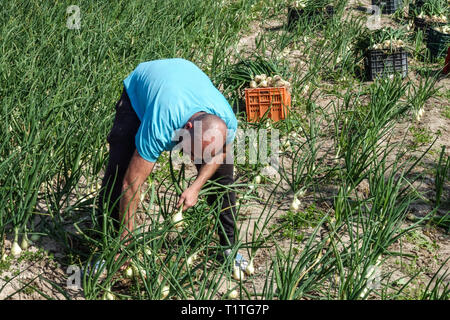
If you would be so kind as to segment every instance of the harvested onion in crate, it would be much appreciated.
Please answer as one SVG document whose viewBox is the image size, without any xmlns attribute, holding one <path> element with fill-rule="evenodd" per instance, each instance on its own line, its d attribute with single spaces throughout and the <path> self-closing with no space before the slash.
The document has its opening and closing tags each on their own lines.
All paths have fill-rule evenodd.
<svg viewBox="0 0 450 320">
<path fill-rule="evenodd" d="M 259 75 L 256 75 L 252 81 L 250 81 L 249 86 L 251 88 L 255 88 L 276 87 L 286 87 L 289 91 L 291 87 L 290 81 L 285 80 L 279 75 L 275 75 L 272 77 L 263 74 Z"/>
</svg>

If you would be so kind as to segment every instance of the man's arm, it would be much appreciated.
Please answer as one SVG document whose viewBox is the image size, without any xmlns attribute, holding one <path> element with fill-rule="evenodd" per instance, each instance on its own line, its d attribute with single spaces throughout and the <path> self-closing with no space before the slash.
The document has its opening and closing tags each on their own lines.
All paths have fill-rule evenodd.
<svg viewBox="0 0 450 320">
<path fill-rule="evenodd" d="M 226 154 L 225 152 L 218 155 L 212 159 L 211 163 L 207 163 L 202 165 L 200 169 L 197 177 L 195 181 L 184 191 L 180 197 L 177 207 L 183 204 L 183 212 L 196 204 L 198 200 L 198 195 L 200 191 L 203 186 L 213 175 L 226 158 Z"/>
<path fill-rule="evenodd" d="M 154 168 L 155 163 L 147 161 L 140 156 L 136 150 L 132 157 L 124 177 L 122 188 L 122 192 L 124 192 L 120 200 L 120 220 L 123 221 L 124 229 L 120 239 L 124 239 L 127 235 L 133 231 L 136 210 L 140 199 L 140 190 L 143 184 Z"/>
</svg>

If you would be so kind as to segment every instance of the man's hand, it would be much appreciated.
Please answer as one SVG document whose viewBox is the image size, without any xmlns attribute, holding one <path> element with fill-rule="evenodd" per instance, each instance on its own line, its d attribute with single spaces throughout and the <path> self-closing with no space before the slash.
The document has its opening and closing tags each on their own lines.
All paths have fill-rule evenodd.
<svg viewBox="0 0 450 320">
<path fill-rule="evenodd" d="M 184 204 L 183 211 L 185 211 L 196 204 L 198 200 L 198 196 L 201 189 L 208 179 L 212 177 L 222 162 L 217 160 L 221 160 L 225 159 L 226 154 L 222 153 L 215 156 L 211 163 L 203 164 L 200 169 L 197 177 L 193 184 L 184 191 L 180 197 L 177 207 L 180 207 L 181 204 Z"/>
<path fill-rule="evenodd" d="M 192 186 L 188 187 L 181 195 L 177 205 L 178 209 L 183 203 L 183 211 L 184 211 L 194 206 L 197 202 L 200 189 L 196 188 L 193 184 Z"/>
</svg>

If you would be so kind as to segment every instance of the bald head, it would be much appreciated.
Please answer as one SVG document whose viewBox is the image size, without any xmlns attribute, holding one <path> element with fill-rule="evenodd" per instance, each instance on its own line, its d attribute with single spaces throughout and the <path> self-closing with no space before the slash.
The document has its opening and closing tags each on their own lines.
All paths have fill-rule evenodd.
<svg viewBox="0 0 450 320">
<path fill-rule="evenodd" d="M 195 115 L 189 120 L 184 127 L 190 131 L 191 141 L 191 156 L 196 162 L 201 160 L 205 162 L 209 162 L 208 160 L 218 154 L 221 153 L 226 142 L 227 132 L 227 127 L 225 123 L 222 119 L 215 115 L 202 112 L 201 114 Z"/>
<path fill-rule="evenodd" d="M 208 131 L 210 132 L 214 132 L 218 133 L 221 137 L 225 137 L 226 135 L 227 127 L 225 123 L 222 119 L 215 115 L 206 113 L 202 113 L 194 119 L 193 126 L 194 128 L 199 125 L 202 130 L 203 138 L 205 138 L 205 132 L 207 136 Z M 222 145 L 226 142 L 224 141 L 223 141 Z"/>
</svg>

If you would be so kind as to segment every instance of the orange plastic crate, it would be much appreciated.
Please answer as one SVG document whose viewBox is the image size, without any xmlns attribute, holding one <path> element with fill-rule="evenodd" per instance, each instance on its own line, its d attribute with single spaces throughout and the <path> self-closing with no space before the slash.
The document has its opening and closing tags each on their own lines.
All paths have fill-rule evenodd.
<svg viewBox="0 0 450 320">
<path fill-rule="evenodd" d="M 267 116 L 274 121 L 279 121 L 285 118 L 291 105 L 291 98 L 288 90 L 284 87 L 269 87 L 267 88 L 249 88 L 245 89 L 245 96 L 247 117 L 247 121 L 252 122 L 258 122 L 263 117 L 266 112 L 270 109 Z"/>
</svg>

